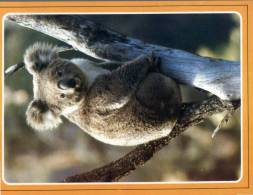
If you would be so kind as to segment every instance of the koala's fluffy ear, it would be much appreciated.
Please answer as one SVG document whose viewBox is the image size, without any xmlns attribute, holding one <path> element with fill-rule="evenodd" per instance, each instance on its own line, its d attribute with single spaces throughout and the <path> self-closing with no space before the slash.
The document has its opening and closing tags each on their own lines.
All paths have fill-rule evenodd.
<svg viewBox="0 0 253 195">
<path fill-rule="evenodd" d="M 33 100 L 29 105 L 26 112 L 27 123 L 33 128 L 37 130 L 48 130 L 56 128 L 62 121 L 61 120 L 60 116 L 52 110 L 49 107 L 47 103 L 41 100 Z"/>
<path fill-rule="evenodd" d="M 29 73 L 33 74 L 38 73 L 42 70 L 46 68 L 50 63 L 59 57 L 58 54 L 58 47 L 56 47 L 50 44 L 37 42 L 37 43 L 34 44 L 27 49 L 24 55 L 24 60 L 25 66 Z"/>
</svg>

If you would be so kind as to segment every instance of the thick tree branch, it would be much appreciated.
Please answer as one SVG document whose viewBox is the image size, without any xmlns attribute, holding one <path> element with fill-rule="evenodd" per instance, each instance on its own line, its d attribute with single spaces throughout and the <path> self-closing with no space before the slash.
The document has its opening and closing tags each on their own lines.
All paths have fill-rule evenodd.
<svg viewBox="0 0 253 195">
<path fill-rule="evenodd" d="M 176 137 L 185 131 L 189 127 L 194 126 L 203 121 L 207 117 L 213 114 L 222 112 L 223 111 L 231 109 L 231 105 L 235 109 L 240 106 L 240 101 L 235 101 L 231 104 L 218 98 L 214 96 L 200 103 L 185 105 L 182 107 L 182 111 L 179 119 L 176 125 L 171 133 L 166 137 L 141 145 L 121 158 L 104 166 L 85 173 L 72 176 L 65 179 L 64 182 L 106 182 L 117 181 L 124 176 L 128 175 L 132 171 L 143 165 L 147 161 L 157 152 L 165 146 L 169 144 L 170 140 Z"/>
<path fill-rule="evenodd" d="M 240 99 L 240 63 L 230 61 L 213 59 L 199 56 L 180 50 L 168 48 L 156 45 L 148 44 L 136 39 L 131 38 L 109 30 L 102 26 L 94 23 L 85 19 L 85 16 L 78 15 L 10 15 L 8 19 L 26 27 L 36 30 L 54 37 L 67 43 L 73 47 L 93 57 L 105 60 L 118 61 L 124 61 L 132 59 L 141 54 L 146 54 L 152 51 L 158 56 L 162 57 L 162 73 L 173 78 L 179 82 L 192 86 L 203 89 L 225 100 L 233 100 Z"/>
</svg>

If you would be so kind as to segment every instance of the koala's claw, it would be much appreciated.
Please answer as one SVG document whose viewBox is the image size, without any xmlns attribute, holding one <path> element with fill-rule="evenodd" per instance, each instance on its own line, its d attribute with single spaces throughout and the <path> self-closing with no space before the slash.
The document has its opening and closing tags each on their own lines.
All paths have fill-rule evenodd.
<svg viewBox="0 0 253 195">
<path fill-rule="evenodd" d="M 161 61 L 161 57 L 155 56 L 154 57 L 153 62 L 156 67 L 160 67 Z"/>
<path fill-rule="evenodd" d="M 161 57 L 155 55 L 155 52 L 152 51 L 150 55 L 149 53 L 148 60 L 149 62 L 152 70 L 156 72 L 160 72 Z"/>
</svg>

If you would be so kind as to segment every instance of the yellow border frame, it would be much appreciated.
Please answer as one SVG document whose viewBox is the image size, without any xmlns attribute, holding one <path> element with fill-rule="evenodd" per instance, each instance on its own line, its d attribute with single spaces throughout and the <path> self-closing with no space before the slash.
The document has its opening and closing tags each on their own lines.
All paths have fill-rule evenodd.
<svg viewBox="0 0 253 195">
<path fill-rule="evenodd" d="M 60 194 L 65 195 L 73 193 L 80 194 L 102 194 L 104 195 L 117 193 L 126 194 L 149 194 L 153 193 L 158 194 L 191 194 L 199 194 L 203 195 L 208 194 L 238 194 L 253 195 L 253 173 L 252 169 L 253 161 L 253 150 L 252 143 L 253 135 L 250 131 L 252 128 L 252 118 L 249 112 L 253 106 L 250 100 L 252 97 L 252 90 L 249 89 L 252 82 L 252 66 L 249 65 L 253 62 L 252 56 L 253 44 L 250 34 L 253 34 L 253 1 L 205 1 L 205 3 L 198 1 L 151 1 L 133 2 L 129 1 L 119 2 L 92 1 L 93 2 L 4 2 L 0 2 L 0 17 L 2 22 L 5 14 L 12 13 L 22 13 L 37 12 L 41 13 L 54 12 L 52 13 L 63 12 L 70 13 L 77 12 L 165 12 L 219 12 L 238 12 L 242 17 L 242 34 L 243 32 L 242 47 L 243 51 L 242 58 L 242 85 L 243 89 L 242 98 L 243 103 L 242 108 L 243 137 L 242 139 L 243 143 L 242 147 L 243 153 L 243 177 L 238 183 L 210 183 L 160 184 L 121 184 L 91 184 L 59 185 L 55 184 L 51 185 L 8 185 L 1 180 L 1 189 L 3 194 L 31 194 L 35 193 L 39 195 L 43 193 L 52 194 Z M 4 64 L 1 63 L 1 75 L 3 75 L 3 68 Z M 3 39 L 1 41 L 1 54 L 3 51 Z M 3 99 L 1 94 L 1 107 L 3 109 Z M 3 113 L 1 108 L 0 116 L 2 119 Z M 1 158 L 2 163 L 2 143 L 1 145 Z M 1 83 L 1 92 L 3 89 L 3 83 Z M 3 25 L 1 21 L 0 28 L 2 29 Z M 2 141 L 2 130 L 0 137 Z M 1 32 L 1 39 L 2 39 L 2 30 Z"/>
</svg>

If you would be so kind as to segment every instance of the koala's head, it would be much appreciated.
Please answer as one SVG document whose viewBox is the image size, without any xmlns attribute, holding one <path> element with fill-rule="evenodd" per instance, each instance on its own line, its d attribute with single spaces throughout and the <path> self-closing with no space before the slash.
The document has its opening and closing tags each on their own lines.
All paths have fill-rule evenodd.
<svg viewBox="0 0 253 195">
<path fill-rule="evenodd" d="M 63 59 L 58 56 L 59 49 L 48 44 L 41 43 L 37 43 L 27 49 L 24 56 L 24 60 L 26 68 L 33 76 L 34 98 L 29 105 L 26 114 L 28 124 L 34 128 L 40 130 L 52 129 L 58 126 L 61 122 L 60 115 L 70 113 L 78 109 L 78 108 L 84 100 L 87 89 L 86 79 L 80 68 L 68 60 Z"/>
</svg>

